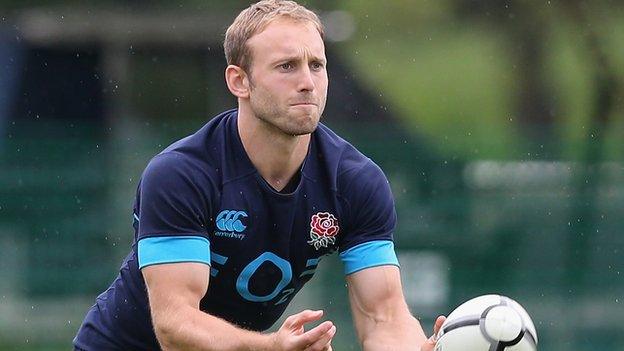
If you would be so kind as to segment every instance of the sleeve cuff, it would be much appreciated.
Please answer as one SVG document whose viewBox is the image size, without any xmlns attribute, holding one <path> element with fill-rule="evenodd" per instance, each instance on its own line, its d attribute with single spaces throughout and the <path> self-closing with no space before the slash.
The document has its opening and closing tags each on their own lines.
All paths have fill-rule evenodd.
<svg viewBox="0 0 624 351">
<path fill-rule="evenodd" d="M 384 240 L 380 240 L 362 243 L 340 253 L 340 257 L 344 265 L 345 276 L 367 268 L 385 265 L 392 265 L 399 266 L 398 260 L 394 248 L 394 244 L 392 241 Z"/>
<path fill-rule="evenodd" d="M 204 263 L 210 266 L 210 242 L 206 238 L 199 236 L 163 236 L 159 237 L 151 237 L 140 239 L 138 242 L 137 254 L 138 258 L 139 270 L 150 265 L 169 263 L 190 262 L 195 262 Z"/>
</svg>

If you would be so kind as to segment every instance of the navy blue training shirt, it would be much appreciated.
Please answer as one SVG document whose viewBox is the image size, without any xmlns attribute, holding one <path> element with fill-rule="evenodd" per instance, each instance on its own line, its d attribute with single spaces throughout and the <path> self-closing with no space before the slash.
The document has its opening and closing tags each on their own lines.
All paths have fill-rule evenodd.
<svg viewBox="0 0 624 351">
<path fill-rule="evenodd" d="M 144 171 L 138 187 L 134 209 L 135 240 L 131 251 L 123 262 L 118 276 L 109 288 L 97 298 L 95 304 L 89 311 L 74 341 L 76 347 L 86 350 L 160 350 L 152 327 L 145 282 L 139 269 L 150 265 L 180 262 L 199 262 L 210 265 L 211 274 L 208 291 L 200 303 L 201 310 L 248 329 L 260 331 L 268 329 L 281 315 L 293 297 L 311 277 L 323 256 L 338 251 L 347 275 L 366 268 L 382 265 L 398 265 L 392 241 L 396 218 L 393 199 L 387 179 L 379 167 L 321 123 L 312 135 L 307 155 L 302 166 L 299 183 L 290 194 L 277 192 L 259 174 L 245 152 L 237 130 L 237 110 L 230 110 L 219 115 L 194 134 L 174 143 L 152 159 Z"/>
</svg>

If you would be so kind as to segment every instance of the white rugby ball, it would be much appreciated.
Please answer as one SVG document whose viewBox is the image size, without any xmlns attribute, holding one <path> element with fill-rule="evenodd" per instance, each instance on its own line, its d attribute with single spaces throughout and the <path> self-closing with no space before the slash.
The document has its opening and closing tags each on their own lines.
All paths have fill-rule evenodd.
<svg viewBox="0 0 624 351">
<path fill-rule="evenodd" d="M 507 297 L 498 295 L 484 295 L 470 300 L 460 305 L 449 315 L 438 333 L 435 351 L 536 351 L 538 339 L 535 327 L 530 317 L 523 307 L 515 301 Z"/>
</svg>

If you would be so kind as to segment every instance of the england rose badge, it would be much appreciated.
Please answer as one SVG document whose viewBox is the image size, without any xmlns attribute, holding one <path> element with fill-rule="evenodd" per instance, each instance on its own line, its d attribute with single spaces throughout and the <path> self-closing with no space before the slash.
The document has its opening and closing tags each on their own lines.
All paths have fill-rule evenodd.
<svg viewBox="0 0 624 351">
<path fill-rule="evenodd" d="M 310 226 L 311 227 L 310 234 L 311 240 L 307 242 L 312 245 L 317 250 L 323 247 L 327 248 L 329 245 L 333 245 L 335 243 L 336 237 L 339 231 L 338 221 L 334 215 L 327 212 L 320 212 L 313 215 L 311 219 Z"/>
</svg>

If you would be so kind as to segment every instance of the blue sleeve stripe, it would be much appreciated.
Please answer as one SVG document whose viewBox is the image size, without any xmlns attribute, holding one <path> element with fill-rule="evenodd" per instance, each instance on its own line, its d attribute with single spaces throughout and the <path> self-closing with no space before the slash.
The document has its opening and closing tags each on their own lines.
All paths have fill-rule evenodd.
<svg viewBox="0 0 624 351">
<path fill-rule="evenodd" d="M 152 237 L 144 238 L 139 240 L 137 249 L 139 269 L 150 265 L 168 263 L 191 262 L 198 262 L 210 265 L 210 242 L 206 238 L 198 236 L 166 236 L 162 237 Z"/>
<path fill-rule="evenodd" d="M 344 266 L 345 276 L 367 268 L 384 265 L 392 265 L 399 266 L 398 260 L 394 248 L 394 244 L 392 241 L 384 240 L 380 240 L 376 241 L 371 241 L 359 244 L 339 254 Z"/>
</svg>

